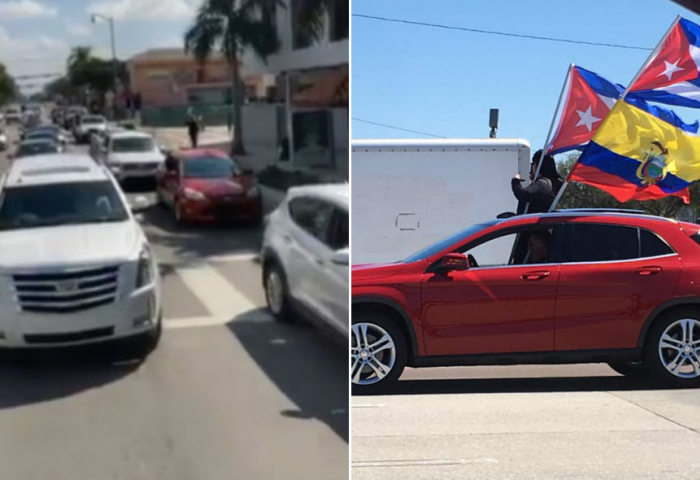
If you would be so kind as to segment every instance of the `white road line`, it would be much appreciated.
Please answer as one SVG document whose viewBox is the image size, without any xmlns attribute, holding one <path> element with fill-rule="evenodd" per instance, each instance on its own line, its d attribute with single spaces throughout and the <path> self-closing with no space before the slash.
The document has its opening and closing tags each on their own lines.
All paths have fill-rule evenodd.
<svg viewBox="0 0 700 480">
<path fill-rule="evenodd" d="M 206 263 L 198 263 L 177 268 L 177 274 L 189 289 L 207 309 L 210 315 L 217 318 L 225 317 L 230 320 L 251 311 L 260 308 L 240 292 L 220 273 L 212 266 Z"/>
<path fill-rule="evenodd" d="M 259 252 L 249 252 L 244 253 L 225 254 L 219 255 L 212 255 L 207 257 L 205 261 L 212 263 L 242 262 L 249 262 L 257 260 L 260 258 Z"/>
<path fill-rule="evenodd" d="M 201 317 L 195 317 L 171 319 L 165 319 L 163 323 L 163 328 L 168 329 L 176 329 L 193 328 L 214 326 L 226 324 L 233 320 L 234 316 L 203 316 Z M 260 323 L 272 322 L 273 318 L 266 312 L 256 311 L 258 312 L 252 312 L 245 315 L 245 321 Z"/>
</svg>

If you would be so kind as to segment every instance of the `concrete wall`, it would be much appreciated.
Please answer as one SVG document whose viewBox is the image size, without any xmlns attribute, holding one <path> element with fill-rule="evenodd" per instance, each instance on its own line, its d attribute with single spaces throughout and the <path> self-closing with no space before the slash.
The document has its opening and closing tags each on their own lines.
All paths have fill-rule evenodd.
<svg viewBox="0 0 700 480">
<path fill-rule="evenodd" d="M 273 155 L 277 155 L 278 136 L 277 131 L 277 106 L 273 104 L 250 104 L 243 107 L 243 137 L 247 150 L 271 152 Z"/>
</svg>

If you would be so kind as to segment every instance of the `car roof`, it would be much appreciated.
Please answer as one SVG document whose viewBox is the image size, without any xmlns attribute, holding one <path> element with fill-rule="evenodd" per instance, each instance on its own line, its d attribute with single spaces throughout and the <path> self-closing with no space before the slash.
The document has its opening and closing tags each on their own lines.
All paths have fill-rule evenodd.
<svg viewBox="0 0 700 480">
<path fill-rule="evenodd" d="M 9 168 L 4 187 L 17 187 L 37 185 L 67 183 L 103 181 L 110 179 L 107 171 L 86 154 L 64 154 L 51 154 L 36 156 L 26 159 L 21 158 L 14 161 Z"/>
<path fill-rule="evenodd" d="M 109 137 L 113 139 L 126 138 L 148 138 L 153 139 L 153 135 L 145 132 L 138 131 L 132 130 L 125 129 L 121 130 L 113 130 L 109 132 Z"/>
<path fill-rule="evenodd" d="M 288 197 L 291 198 L 302 196 L 311 196 L 327 200 L 337 204 L 349 205 L 349 183 L 339 183 L 337 184 L 305 185 L 301 186 L 293 187 L 288 190 Z"/>
<path fill-rule="evenodd" d="M 620 223 L 637 225 L 648 221 L 657 222 L 666 222 L 677 223 L 675 220 L 671 219 L 630 210 L 630 211 L 619 210 L 619 211 L 587 209 L 573 210 L 564 210 L 545 213 L 518 215 L 501 221 L 498 225 L 505 226 L 511 224 L 531 223 L 538 220 L 543 220 L 548 223 L 556 223 L 557 220 L 580 218 L 591 220 L 603 220 L 614 223 L 618 219 Z"/>
</svg>

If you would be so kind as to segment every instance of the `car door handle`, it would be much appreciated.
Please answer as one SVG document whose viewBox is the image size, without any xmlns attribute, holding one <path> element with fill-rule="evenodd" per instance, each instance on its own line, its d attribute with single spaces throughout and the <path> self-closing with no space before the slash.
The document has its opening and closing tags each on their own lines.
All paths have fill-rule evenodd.
<svg viewBox="0 0 700 480">
<path fill-rule="evenodd" d="M 657 266 L 654 266 L 650 267 L 642 267 L 635 269 L 635 273 L 640 276 L 648 276 L 655 275 L 661 272 L 662 268 Z"/>
<path fill-rule="evenodd" d="M 548 277 L 550 275 L 550 271 L 546 271 L 542 270 L 544 271 L 537 271 L 527 272 L 523 274 L 522 275 L 522 279 L 528 281 L 541 280 Z"/>
</svg>

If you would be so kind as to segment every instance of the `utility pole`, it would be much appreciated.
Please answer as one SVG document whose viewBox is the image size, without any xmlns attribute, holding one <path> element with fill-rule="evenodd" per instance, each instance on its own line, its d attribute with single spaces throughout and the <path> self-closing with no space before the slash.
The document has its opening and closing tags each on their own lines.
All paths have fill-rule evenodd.
<svg viewBox="0 0 700 480">
<path fill-rule="evenodd" d="M 112 57 L 113 90 L 113 94 L 112 99 L 116 98 L 118 79 L 118 73 L 116 53 L 116 47 L 114 27 L 114 18 L 112 17 L 96 13 L 91 15 L 91 21 L 94 25 L 100 19 L 107 21 L 109 25 Z M 115 121 L 116 119 L 116 109 L 113 99 L 111 106 Z"/>
</svg>

